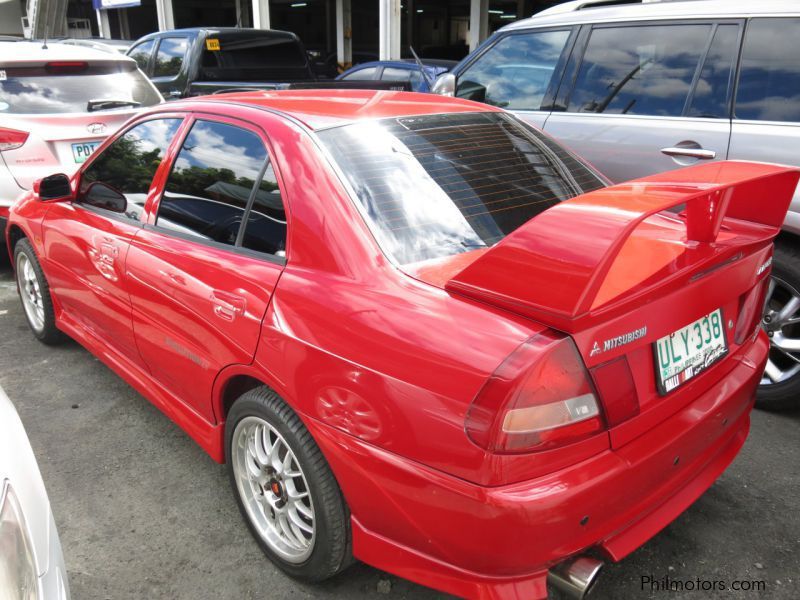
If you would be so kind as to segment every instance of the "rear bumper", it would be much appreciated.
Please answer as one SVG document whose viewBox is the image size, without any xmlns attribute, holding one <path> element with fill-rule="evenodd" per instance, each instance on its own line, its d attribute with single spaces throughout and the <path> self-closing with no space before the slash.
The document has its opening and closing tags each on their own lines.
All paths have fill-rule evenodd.
<svg viewBox="0 0 800 600">
<path fill-rule="evenodd" d="M 308 424 L 332 466 L 352 511 L 353 553 L 364 562 L 428 586 L 465 597 L 509 599 L 546 598 L 546 569 L 566 558 L 594 547 L 615 562 L 635 550 L 678 516 L 713 483 L 737 455 L 749 432 L 749 415 L 768 351 L 767 338 L 762 334 L 730 359 L 732 367 L 726 376 L 687 407 L 618 450 L 608 450 L 581 463 L 537 479 L 489 489 L 444 474 L 363 443 L 316 421 Z"/>
</svg>

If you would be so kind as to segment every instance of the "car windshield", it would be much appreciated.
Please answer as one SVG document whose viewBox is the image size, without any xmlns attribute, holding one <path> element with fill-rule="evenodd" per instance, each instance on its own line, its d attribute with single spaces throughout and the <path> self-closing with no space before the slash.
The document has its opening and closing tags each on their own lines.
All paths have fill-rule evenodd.
<svg viewBox="0 0 800 600">
<path fill-rule="evenodd" d="M 0 79 L 0 114 L 35 114 L 84 113 L 89 111 L 90 101 L 102 101 L 106 103 L 95 103 L 92 108 L 95 112 L 114 109 L 149 106 L 159 103 L 161 99 L 158 93 L 144 75 L 137 69 L 131 69 L 125 62 L 108 66 L 95 66 L 81 67 L 81 62 L 76 65 L 50 67 L 7 67 L 0 71 L 4 75 Z"/>
<path fill-rule="evenodd" d="M 449 256 L 463 252 L 492 246 L 530 219 L 557 203 L 605 185 L 601 178 L 567 151 L 540 133 L 505 113 L 486 112 L 408 117 L 361 122 L 320 131 L 318 135 L 352 187 L 365 219 L 385 252 L 401 265 Z"/>
</svg>

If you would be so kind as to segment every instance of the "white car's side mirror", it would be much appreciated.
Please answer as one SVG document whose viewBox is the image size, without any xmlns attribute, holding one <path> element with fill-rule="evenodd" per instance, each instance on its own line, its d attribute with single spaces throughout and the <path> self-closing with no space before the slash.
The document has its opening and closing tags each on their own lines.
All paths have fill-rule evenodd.
<svg viewBox="0 0 800 600">
<path fill-rule="evenodd" d="M 443 73 L 435 80 L 432 92 L 440 95 L 453 97 L 455 95 L 456 87 L 456 78 L 454 74 L 450 73 Z"/>
</svg>

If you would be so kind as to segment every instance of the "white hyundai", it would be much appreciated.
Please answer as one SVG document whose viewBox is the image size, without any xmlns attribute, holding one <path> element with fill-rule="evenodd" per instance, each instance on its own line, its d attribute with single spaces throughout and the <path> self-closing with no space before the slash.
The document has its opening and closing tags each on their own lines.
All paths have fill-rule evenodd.
<svg viewBox="0 0 800 600">
<path fill-rule="evenodd" d="M 89 48 L 56 43 L 21 41 L 1 41 L 0 46 L 0 231 L 4 230 L 8 208 L 22 191 L 30 188 L 35 180 L 54 172 L 72 173 L 104 139 L 132 116 L 138 109 L 162 102 L 160 94 L 132 59 Z"/>
</svg>

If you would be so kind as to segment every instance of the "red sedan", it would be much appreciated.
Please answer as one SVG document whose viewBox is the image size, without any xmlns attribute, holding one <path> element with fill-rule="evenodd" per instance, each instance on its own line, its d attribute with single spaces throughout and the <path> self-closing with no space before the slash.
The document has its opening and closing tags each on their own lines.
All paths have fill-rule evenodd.
<svg viewBox="0 0 800 600">
<path fill-rule="evenodd" d="M 771 265 L 772 245 L 800 176 L 795 168 L 721 161 L 610 187 L 591 168 L 550 139 L 505 112 L 480 104 L 428 95 L 362 91 L 306 91 L 223 95 L 165 105 L 140 115 L 104 143 L 71 180 L 60 174 L 42 180 L 12 208 L 6 234 L 27 319 L 38 339 L 53 344 L 65 334 L 79 341 L 175 421 L 217 461 L 226 461 L 241 513 L 268 557 L 290 575 L 318 582 L 359 560 L 440 590 L 475 598 L 545 598 L 548 581 L 579 596 L 593 583 L 602 557 L 618 561 L 658 532 L 703 493 L 735 457 L 748 433 L 752 400 L 767 358 L 768 342 L 758 323 Z"/>
</svg>

